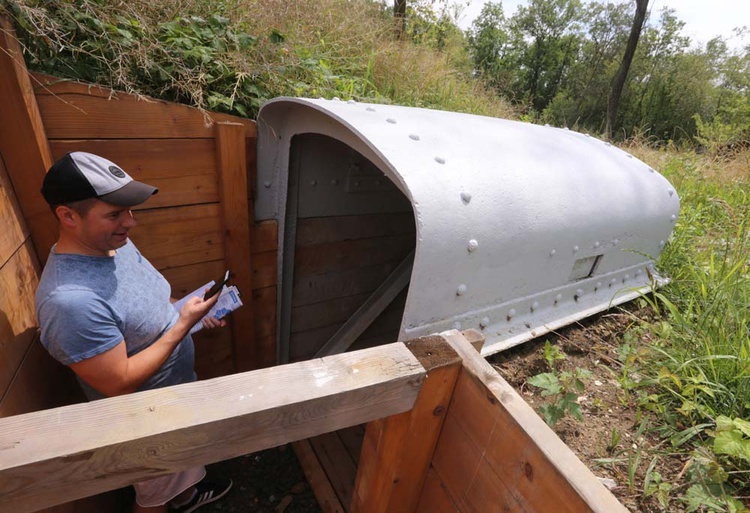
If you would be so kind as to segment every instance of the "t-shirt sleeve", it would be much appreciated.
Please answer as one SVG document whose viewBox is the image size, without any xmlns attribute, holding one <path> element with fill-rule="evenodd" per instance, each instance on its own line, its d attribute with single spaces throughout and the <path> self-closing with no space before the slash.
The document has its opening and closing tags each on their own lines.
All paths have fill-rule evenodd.
<svg viewBox="0 0 750 513">
<path fill-rule="evenodd" d="M 124 338 L 117 324 L 116 315 L 105 301 L 93 292 L 85 290 L 56 291 L 39 308 L 39 320 L 41 331 L 41 341 L 54 358 L 66 365 L 79 362 L 107 351 L 122 342 Z"/>
</svg>

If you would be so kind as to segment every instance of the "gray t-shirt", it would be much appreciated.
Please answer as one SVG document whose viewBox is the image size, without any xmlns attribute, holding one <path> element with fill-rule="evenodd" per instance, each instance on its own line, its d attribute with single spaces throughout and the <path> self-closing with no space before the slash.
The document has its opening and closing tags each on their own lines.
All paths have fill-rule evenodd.
<svg viewBox="0 0 750 513">
<path fill-rule="evenodd" d="M 41 277 L 35 296 L 36 310 L 41 330 L 41 342 L 54 358 L 66 365 L 84 360 L 105 352 L 125 340 L 129 357 L 149 346 L 176 322 L 178 314 L 170 302 L 170 286 L 164 278 L 139 252 L 129 240 L 113 257 L 102 257 L 55 253 L 53 247 Z M 178 345 L 165 363 L 139 390 L 159 388 L 194 381 L 194 346 L 189 334 Z M 105 397 L 79 379 L 89 400 Z"/>
</svg>

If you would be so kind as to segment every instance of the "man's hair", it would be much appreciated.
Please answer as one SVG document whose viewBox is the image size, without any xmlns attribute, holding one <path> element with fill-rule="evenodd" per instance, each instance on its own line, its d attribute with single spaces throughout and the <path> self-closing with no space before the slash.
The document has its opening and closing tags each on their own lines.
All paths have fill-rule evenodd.
<svg viewBox="0 0 750 513">
<path fill-rule="evenodd" d="M 60 206 L 66 206 L 74 211 L 83 218 L 85 218 L 98 199 L 94 198 L 90 198 L 86 199 L 77 201 L 54 205 L 49 205 L 56 218 L 57 216 L 56 208 Z"/>
</svg>

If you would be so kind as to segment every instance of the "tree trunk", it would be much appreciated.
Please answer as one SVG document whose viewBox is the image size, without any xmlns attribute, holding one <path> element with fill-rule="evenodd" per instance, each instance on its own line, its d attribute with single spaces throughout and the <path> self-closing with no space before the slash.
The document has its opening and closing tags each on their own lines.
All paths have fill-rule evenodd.
<svg viewBox="0 0 750 513">
<path fill-rule="evenodd" d="M 404 35 L 405 31 L 406 10 L 407 0 L 394 0 L 394 10 L 395 32 L 397 39 L 402 39 Z"/>
<path fill-rule="evenodd" d="M 636 10 L 633 23 L 623 58 L 617 73 L 613 79 L 612 90 L 608 103 L 605 132 L 607 137 L 611 139 L 622 92 L 634 54 L 636 50 L 646 15 L 649 0 L 636 0 Z"/>
</svg>

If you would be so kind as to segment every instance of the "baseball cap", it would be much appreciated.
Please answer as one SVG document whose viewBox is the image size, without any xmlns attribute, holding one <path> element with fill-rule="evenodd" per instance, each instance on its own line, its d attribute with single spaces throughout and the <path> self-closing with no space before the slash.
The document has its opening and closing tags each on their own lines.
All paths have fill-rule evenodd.
<svg viewBox="0 0 750 513">
<path fill-rule="evenodd" d="M 135 180 L 114 163 L 94 154 L 83 152 L 72 152 L 67 154 L 52 165 L 44 178 L 43 185 L 41 192 L 46 201 L 51 205 L 58 205 L 92 198 L 96 198 L 111 204 L 121 206 L 133 206 L 143 203 L 150 197 L 158 192 L 157 188 Z"/>
</svg>

